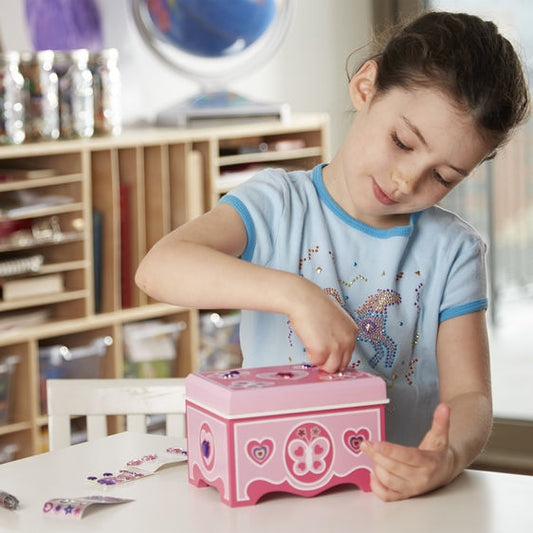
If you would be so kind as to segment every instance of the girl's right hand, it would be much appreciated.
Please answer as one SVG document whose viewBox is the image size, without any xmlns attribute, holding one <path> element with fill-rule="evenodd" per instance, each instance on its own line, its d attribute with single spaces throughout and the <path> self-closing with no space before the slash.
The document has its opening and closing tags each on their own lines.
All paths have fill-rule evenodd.
<svg viewBox="0 0 533 533">
<path fill-rule="evenodd" d="M 344 371 L 350 363 L 358 334 L 358 326 L 352 317 L 332 298 L 316 285 L 303 278 L 299 278 L 303 283 L 298 297 L 292 298 L 292 308 L 289 314 L 290 324 L 304 345 L 309 362 L 330 373 Z"/>
<path fill-rule="evenodd" d="M 155 244 L 141 262 L 136 273 L 136 283 L 145 293 L 158 300 L 179 306 L 208 309 L 247 309 L 278 313 L 288 316 L 293 329 L 304 345 L 310 362 L 330 373 L 345 369 L 350 362 L 358 333 L 357 325 L 347 312 L 318 286 L 296 274 L 254 265 L 238 258 L 245 248 L 247 240 L 246 230 L 239 214 L 229 204 L 219 204 L 216 208 L 168 234 Z"/>
</svg>

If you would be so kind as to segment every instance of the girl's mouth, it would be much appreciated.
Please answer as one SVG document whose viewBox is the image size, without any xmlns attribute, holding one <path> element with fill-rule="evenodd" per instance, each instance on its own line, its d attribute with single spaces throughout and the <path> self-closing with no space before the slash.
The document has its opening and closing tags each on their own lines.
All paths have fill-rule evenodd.
<svg viewBox="0 0 533 533">
<path fill-rule="evenodd" d="M 393 205 L 398 203 L 397 201 L 393 199 L 384 192 L 377 184 L 375 180 L 371 180 L 373 181 L 373 191 L 375 196 L 378 201 L 384 205 Z"/>
</svg>

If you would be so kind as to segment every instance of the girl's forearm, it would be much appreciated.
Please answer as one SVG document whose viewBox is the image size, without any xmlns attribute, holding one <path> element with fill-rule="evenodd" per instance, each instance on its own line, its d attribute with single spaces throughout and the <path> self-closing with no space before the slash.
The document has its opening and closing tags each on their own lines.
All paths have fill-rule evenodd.
<svg viewBox="0 0 533 533">
<path fill-rule="evenodd" d="M 451 407 L 449 442 L 454 454 L 454 464 L 452 478 L 456 476 L 471 464 L 481 452 L 486 444 L 492 427 L 492 405 L 490 397 L 480 392 L 472 392 L 464 394 L 446 402 Z"/>
<path fill-rule="evenodd" d="M 298 299 L 301 286 L 311 284 L 297 275 L 252 264 L 212 248 L 192 242 L 178 241 L 169 246 L 156 244 L 141 262 L 136 274 L 136 283 L 146 293 L 157 300 L 176 305 L 199 308 L 251 309 L 288 314 L 291 300 Z"/>
</svg>

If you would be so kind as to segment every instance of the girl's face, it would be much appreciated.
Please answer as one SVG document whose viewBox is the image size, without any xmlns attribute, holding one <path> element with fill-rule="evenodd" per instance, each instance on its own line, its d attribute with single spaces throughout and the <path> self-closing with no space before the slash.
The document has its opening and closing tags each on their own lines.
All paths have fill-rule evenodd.
<svg viewBox="0 0 533 533">
<path fill-rule="evenodd" d="M 408 223 L 410 214 L 436 204 L 469 174 L 491 152 L 491 146 L 480 136 L 470 115 L 460 109 L 442 92 L 429 88 L 409 89 L 394 88 L 377 98 L 374 91 L 375 62 L 368 62 L 351 81 L 350 86 L 352 101 L 357 112 L 342 148 L 333 163 L 324 169 L 324 178 L 326 186 L 334 198 L 346 212 L 361 221 L 375 227 L 385 228 Z"/>
</svg>

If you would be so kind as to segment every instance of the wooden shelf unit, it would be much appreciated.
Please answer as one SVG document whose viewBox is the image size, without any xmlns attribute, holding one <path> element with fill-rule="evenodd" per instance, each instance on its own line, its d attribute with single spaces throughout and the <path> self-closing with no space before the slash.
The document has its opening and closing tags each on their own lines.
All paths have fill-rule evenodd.
<svg viewBox="0 0 533 533">
<path fill-rule="evenodd" d="M 5 206 L 10 196 L 28 193 L 38 197 L 67 197 L 61 203 L 0 210 L 0 228 L 17 222 L 47 230 L 52 220 L 60 226 L 61 234 L 46 238 L 46 232 L 33 242 L 31 228 L 15 239 L 0 231 L 0 261 L 38 253 L 45 259 L 39 271 L 16 276 L 20 278 L 60 274 L 65 285 L 62 291 L 6 301 L 0 298 L 0 360 L 9 355 L 19 356 L 11 382 L 11 417 L 7 424 L 0 424 L 0 448 L 13 443 L 18 448 L 13 458 L 20 458 L 47 450 L 44 434 L 48 420 L 42 408 L 39 349 L 56 344 L 81 345 L 101 336 L 110 336 L 114 341 L 100 361 L 97 377 L 115 378 L 124 376 L 123 326 L 130 323 L 154 319 L 186 324 L 176 341 L 177 357 L 172 373 L 182 377 L 196 369 L 199 338 L 198 311 L 166 305 L 151 300 L 134 285 L 133 277 L 137 264 L 151 246 L 170 230 L 214 206 L 220 197 L 238 181 L 221 178 L 228 169 L 262 166 L 309 168 L 328 159 L 329 124 L 327 114 L 294 116 L 289 123 L 267 122 L 188 129 L 145 129 L 126 131 L 119 136 L 0 147 L 0 169 L 53 169 L 53 174 L 0 181 L 0 206 Z M 1 330 L 1 323 L 14 314 L 22 318 L 31 316 L 36 312 L 47 313 L 43 323 Z M 101 246 L 94 244 L 94 223 L 102 217 Z M 280 150 L 275 143 L 295 139 L 299 141 L 298 146 L 285 143 Z M 128 208 L 123 208 L 125 197 Z"/>
</svg>

